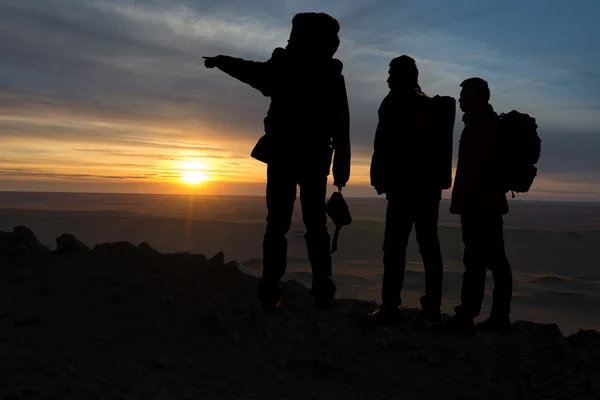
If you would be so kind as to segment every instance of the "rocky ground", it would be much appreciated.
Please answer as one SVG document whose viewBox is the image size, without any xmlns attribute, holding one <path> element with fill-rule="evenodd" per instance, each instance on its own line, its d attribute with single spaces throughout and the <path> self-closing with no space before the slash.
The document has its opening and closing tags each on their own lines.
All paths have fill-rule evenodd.
<svg viewBox="0 0 600 400">
<path fill-rule="evenodd" d="M 225 263 L 222 253 L 210 259 L 200 255 L 159 253 L 147 244 L 113 243 L 97 245 L 91 249 L 68 234 L 57 239 L 57 250 L 47 250 L 29 229 L 20 226 L 10 233 L 0 232 L 0 305 L 2 312 L 0 339 L 0 399 L 393 399 L 600 399 L 600 333 L 586 330 L 565 338 L 556 325 L 541 325 L 525 322 L 514 323 L 514 335 L 480 334 L 475 338 L 444 337 L 432 332 L 414 316 L 406 326 L 394 328 L 370 328 L 359 317 L 374 307 L 374 303 L 352 300 L 339 300 L 334 311 L 317 313 L 306 288 L 294 282 L 287 282 L 282 307 L 278 313 L 266 315 L 255 300 L 256 279 L 240 272 L 235 263 Z"/>
</svg>

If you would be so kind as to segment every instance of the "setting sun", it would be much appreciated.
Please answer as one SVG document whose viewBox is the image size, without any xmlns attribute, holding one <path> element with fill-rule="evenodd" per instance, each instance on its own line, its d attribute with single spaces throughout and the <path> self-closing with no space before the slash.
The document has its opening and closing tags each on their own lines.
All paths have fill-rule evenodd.
<svg viewBox="0 0 600 400">
<path fill-rule="evenodd" d="M 199 184 L 207 180 L 207 176 L 203 173 L 198 171 L 189 171 L 182 174 L 182 180 L 186 183 L 190 184 L 195 185 Z"/>
<path fill-rule="evenodd" d="M 186 183 L 192 185 L 197 185 L 202 183 L 208 180 L 207 174 L 203 172 L 204 166 L 202 163 L 195 161 L 185 161 L 182 165 L 181 180 Z"/>
</svg>

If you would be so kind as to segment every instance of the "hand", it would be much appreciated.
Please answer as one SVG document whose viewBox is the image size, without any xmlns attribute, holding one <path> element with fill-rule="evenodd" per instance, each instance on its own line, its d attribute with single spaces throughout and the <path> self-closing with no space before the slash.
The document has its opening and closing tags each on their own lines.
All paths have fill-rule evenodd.
<svg viewBox="0 0 600 400">
<path fill-rule="evenodd" d="M 214 68 L 216 65 L 216 57 L 203 57 L 205 60 L 205 67 L 208 68 Z"/>
</svg>

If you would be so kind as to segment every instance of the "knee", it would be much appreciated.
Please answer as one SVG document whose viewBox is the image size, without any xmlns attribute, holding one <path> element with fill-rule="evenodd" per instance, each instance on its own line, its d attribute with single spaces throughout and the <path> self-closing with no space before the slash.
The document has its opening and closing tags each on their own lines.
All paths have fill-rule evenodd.
<svg viewBox="0 0 600 400">
<path fill-rule="evenodd" d="M 327 218 L 325 214 L 322 216 L 305 216 L 303 220 L 307 234 L 308 233 L 320 234 L 327 233 Z"/>
<path fill-rule="evenodd" d="M 313 236 L 320 236 L 328 234 L 327 225 L 326 226 L 327 220 L 325 215 L 323 218 L 318 218 L 312 217 L 304 219 L 304 223 L 307 235 Z"/>
<path fill-rule="evenodd" d="M 285 236 L 288 232 L 291 226 L 291 220 L 287 219 L 268 219 L 266 230 L 266 235 L 273 236 Z"/>
<path fill-rule="evenodd" d="M 329 234 L 326 225 L 314 224 L 306 224 L 306 229 L 305 238 L 308 240 L 317 240 L 323 238 L 329 239 Z"/>
<path fill-rule="evenodd" d="M 390 241 L 386 240 L 383 245 L 384 260 L 388 260 L 400 258 L 406 258 L 407 251 L 405 247 L 394 245 L 394 243 L 390 243 Z"/>
<path fill-rule="evenodd" d="M 505 255 L 500 255 L 496 257 L 492 265 L 491 269 L 493 276 L 505 276 L 512 275 L 511 267 Z"/>
</svg>

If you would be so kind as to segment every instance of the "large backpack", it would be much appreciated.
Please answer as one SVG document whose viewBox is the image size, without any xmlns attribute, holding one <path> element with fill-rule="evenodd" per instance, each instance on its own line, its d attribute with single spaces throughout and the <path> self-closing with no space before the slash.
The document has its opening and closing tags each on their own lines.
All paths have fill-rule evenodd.
<svg viewBox="0 0 600 400">
<path fill-rule="evenodd" d="M 301 49 L 302 52 L 307 48 L 311 48 L 325 58 L 332 58 L 338 48 L 340 41 L 338 34 L 340 29 L 339 22 L 330 15 L 323 13 L 308 12 L 306 13 L 300 13 L 295 15 L 292 21 L 292 28 L 288 42 L 287 50 Z"/>
<path fill-rule="evenodd" d="M 512 197 L 515 197 L 514 193 L 524 193 L 529 191 L 537 174 L 537 169 L 535 166 L 539 161 L 541 150 L 541 140 L 538 135 L 537 130 L 537 126 L 535 118 L 523 113 L 514 110 L 508 113 L 500 115 L 500 128 L 504 159 L 502 170 L 502 176 L 505 192 L 512 192 Z"/>
<path fill-rule="evenodd" d="M 452 168 L 453 146 L 453 136 L 456 111 L 456 101 L 453 97 L 435 95 L 431 100 L 434 117 L 433 119 L 436 142 L 435 149 L 436 153 L 433 158 L 437 164 L 435 169 L 436 173 L 436 177 L 442 190 L 449 189 L 452 185 Z"/>
</svg>

